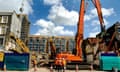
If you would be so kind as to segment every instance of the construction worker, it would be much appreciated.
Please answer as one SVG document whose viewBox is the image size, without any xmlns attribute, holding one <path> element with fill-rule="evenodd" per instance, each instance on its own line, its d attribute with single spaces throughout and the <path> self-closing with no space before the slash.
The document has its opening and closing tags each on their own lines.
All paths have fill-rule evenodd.
<svg viewBox="0 0 120 72">
<path fill-rule="evenodd" d="M 37 60 L 35 60 L 37 59 L 33 60 L 33 67 L 37 66 Z"/>
<path fill-rule="evenodd" d="M 65 72 L 66 66 L 66 61 L 64 57 L 63 59 L 63 72 Z"/>
<path fill-rule="evenodd" d="M 32 61 L 33 67 L 37 66 L 37 56 L 35 52 L 32 52 L 32 56 L 31 61 Z"/>
<path fill-rule="evenodd" d="M 120 49 L 119 49 L 115 52 L 117 52 L 118 56 L 120 56 Z"/>
</svg>

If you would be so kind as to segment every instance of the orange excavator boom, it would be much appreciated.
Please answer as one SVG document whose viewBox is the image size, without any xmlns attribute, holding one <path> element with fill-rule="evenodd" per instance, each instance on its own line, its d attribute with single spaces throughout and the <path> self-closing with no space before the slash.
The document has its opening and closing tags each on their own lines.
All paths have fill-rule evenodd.
<svg viewBox="0 0 120 72">
<path fill-rule="evenodd" d="M 81 44 L 83 39 L 83 35 L 84 25 L 84 15 L 85 11 L 84 2 L 86 1 L 82 0 L 81 1 L 80 9 L 79 16 L 79 20 L 77 21 L 79 21 L 77 25 L 77 29 L 76 40 L 76 51 L 77 51 L 76 55 L 81 57 L 79 58 L 82 58 L 82 51 Z"/>
<path fill-rule="evenodd" d="M 97 10 L 98 15 L 101 27 L 101 31 L 104 32 L 105 30 L 104 22 L 102 12 L 100 2 L 99 0 L 92 0 L 93 3 Z"/>
</svg>

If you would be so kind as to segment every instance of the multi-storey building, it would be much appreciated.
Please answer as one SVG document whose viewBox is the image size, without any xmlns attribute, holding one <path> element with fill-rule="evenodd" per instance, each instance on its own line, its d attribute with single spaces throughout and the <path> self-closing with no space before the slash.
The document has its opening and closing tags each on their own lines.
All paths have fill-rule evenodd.
<svg viewBox="0 0 120 72">
<path fill-rule="evenodd" d="M 57 52 L 64 51 L 66 51 L 66 42 L 67 40 L 63 37 L 57 36 L 59 37 L 54 37 L 54 39 L 53 39 L 56 49 Z"/>
<path fill-rule="evenodd" d="M 75 49 L 75 39 L 74 38 L 70 38 L 68 41 L 68 48 L 67 48 L 70 53 L 71 51 L 72 53 L 73 49 Z"/>
<path fill-rule="evenodd" d="M 19 38 L 20 37 L 21 29 L 21 22 L 17 16 L 16 12 L 14 11 L 0 11 L 0 46 L 2 47 L 6 47 L 4 46 L 8 45 L 9 40 L 9 36 L 11 33 L 15 35 L 15 36 Z"/>
<path fill-rule="evenodd" d="M 40 53 L 45 52 L 46 45 L 47 41 L 47 37 L 45 36 L 41 36 L 37 35 L 39 36 L 35 35 L 30 35 L 29 38 L 28 42 L 28 46 L 31 51 L 34 51 Z"/>
<path fill-rule="evenodd" d="M 21 28 L 21 32 L 20 39 L 25 43 L 27 43 L 28 39 L 29 32 L 30 24 L 28 17 L 26 14 L 18 14 L 19 20 L 21 16 L 22 17 L 21 22 L 22 20 Z"/>
<path fill-rule="evenodd" d="M 75 49 L 75 42 L 74 37 L 68 36 L 58 36 L 54 37 L 54 42 L 56 49 L 57 52 L 62 52 L 67 51 L 71 52 L 73 49 L 74 47 Z"/>
<path fill-rule="evenodd" d="M 20 16 L 21 14 L 18 15 L 15 11 L 0 11 L 0 48 L 2 48 L 6 50 L 8 50 L 10 48 L 15 48 L 16 46 L 16 45 L 15 41 L 11 40 L 10 37 L 11 34 L 15 36 L 13 37 L 20 38 L 24 41 L 22 42 L 26 42 L 28 39 L 29 29 L 29 25 L 30 23 L 27 17 L 27 15 L 23 15 L 22 13 L 22 18 L 20 18 Z"/>
<path fill-rule="evenodd" d="M 46 36 L 42 36 L 38 35 L 39 36 L 34 35 L 30 35 L 29 38 L 28 42 L 28 46 L 32 52 L 33 51 L 34 51 L 38 53 L 46 53 L 46 52 L 50 53 L 51 52 L 51 48 L 49 42 L 47 45 L 47 41 L 52 37 Z M 52 38 L 53 42 L 55 46 L 56 50 L 56 52 L 59 52 L 68 51 L 72 52 L 72 49 L 75 48 L 75 42 L 74 37 L 69 37 L 65 36 L 67 37 L 63 36 L 55 36 L 53 37 Z"/>
</svg>

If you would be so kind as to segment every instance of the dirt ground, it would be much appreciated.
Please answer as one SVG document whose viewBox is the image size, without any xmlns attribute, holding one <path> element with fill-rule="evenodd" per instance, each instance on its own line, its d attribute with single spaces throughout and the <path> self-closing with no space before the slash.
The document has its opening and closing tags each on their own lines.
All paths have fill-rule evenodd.
<svg viewBox="0 0 120 72">
<path fill-rule="evenodd" d="M 7 71 L 9 70 L 4 71 L 0 71 L 1 72 L 47 72 L 52 72 L 50 69 L 43 67 L 39 68 L 36 68 L 36 70 L 33 68 L 29 69 L 31 70 L 25 71 Z M 73 70 L 65 70 L 65 72 L 104 72 L 106 71 L 102 71 L 90 70 L 77 70 L 79 71 Z M 54 71 L 53 72 L 57 72 L 60 72 L 57 70 L 52 70 Z M 62 71 L 61 70 L 61 72 L 62 72 Z"/>
</svg>

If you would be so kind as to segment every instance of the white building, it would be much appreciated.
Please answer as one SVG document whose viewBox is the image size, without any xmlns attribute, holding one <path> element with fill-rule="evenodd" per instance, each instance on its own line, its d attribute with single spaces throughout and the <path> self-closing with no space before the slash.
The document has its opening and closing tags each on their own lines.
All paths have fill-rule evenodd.
<svg viewBox="0 0 120 72">
<path fill-rule="evenodd" d="M 8 45 L 8 46 L 12 46 L 12 42 L 11 44 L 10 41 L 10 37 L 9 37 L 11 33 L 15 35 L 13 36 L 20 38 L 21 33 L 20 35 L 21 31 L 21 22 L 17 15 L 15 11 L 0 11 L 0 48 L 3 48 Z M 10 43 L 11 45 L 9 45 Z"/>
</svg>

